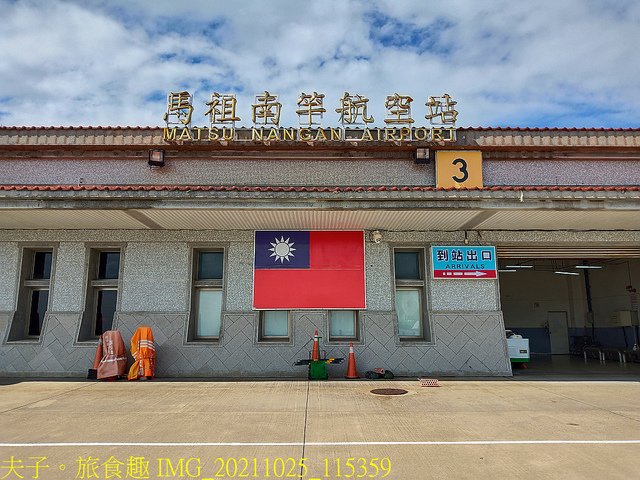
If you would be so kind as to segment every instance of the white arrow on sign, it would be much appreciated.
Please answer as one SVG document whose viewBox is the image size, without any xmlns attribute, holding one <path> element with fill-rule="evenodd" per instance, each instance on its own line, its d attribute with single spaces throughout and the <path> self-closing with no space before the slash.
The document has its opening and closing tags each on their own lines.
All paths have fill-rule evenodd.
<svg viewBox="0 0 640 480">
<path fill-rule="evenodd" d="M 464 276 L 472 276 L 477 277 L 484 276 L 487 274 L 484 272 L 477 271 L 473 272 L 464 272 Z"/>
</svg>

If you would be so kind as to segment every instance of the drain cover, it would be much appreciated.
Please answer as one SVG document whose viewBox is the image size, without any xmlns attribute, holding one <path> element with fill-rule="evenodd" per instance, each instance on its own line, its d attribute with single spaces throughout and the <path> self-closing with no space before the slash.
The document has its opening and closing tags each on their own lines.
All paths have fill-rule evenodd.
<svg viewBox="0 0 640 480">
<path fill-rule="evenodd" d="M 403 395 L 408 393 L 408 391 L 403 389 L 387 388 L 383 388 L 379 389 L 375 389 L 371 390 L 371 393 L 378 395 Z"/>
</svg>

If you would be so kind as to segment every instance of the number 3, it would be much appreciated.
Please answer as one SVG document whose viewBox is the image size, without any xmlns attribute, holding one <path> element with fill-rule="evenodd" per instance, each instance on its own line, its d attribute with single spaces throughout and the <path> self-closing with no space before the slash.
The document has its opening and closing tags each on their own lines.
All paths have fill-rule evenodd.
<svg viewBox="0 0 640 480">
<path fill-rule="evenodd" d="M 456 176 L 452 176 L 453 180 L 459 183 L 463 183 L 464 182 L 469 178 L 469 174 L 467 170 L 468 165 L 466 161 L 464 159 L 458 158 L 451 163 L 456 166 L 460 165 L 459 166 L 460 173 L 462 173 L 462 177 L 460 179 Z"/>
</svg>

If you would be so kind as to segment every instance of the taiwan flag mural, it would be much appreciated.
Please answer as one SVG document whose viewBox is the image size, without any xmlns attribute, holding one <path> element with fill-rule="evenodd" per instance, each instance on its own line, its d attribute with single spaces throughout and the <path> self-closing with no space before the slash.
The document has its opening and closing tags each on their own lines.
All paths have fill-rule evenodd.
<svg viewBox="0 0 640 480">
<path fill-rule="evenodd" d="M 364 231 L 255 231 L 253 303 L 254 309 L 263 310 L 293 309 L 365 309 Z"/>
</svg>

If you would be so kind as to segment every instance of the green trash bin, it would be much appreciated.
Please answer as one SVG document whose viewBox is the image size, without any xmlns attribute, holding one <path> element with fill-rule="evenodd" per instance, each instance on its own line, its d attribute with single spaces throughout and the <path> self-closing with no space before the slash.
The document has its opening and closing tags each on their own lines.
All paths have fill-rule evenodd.
<svg viewBox="0 0 640 480">
<path fill-rule="evenodd" d="M 308 378 L 311 380 L 324 380 L 328 379 L 328 370 L 326 361 L 312 361 L 309 365 L 309 374 Z"/>
</svg>

